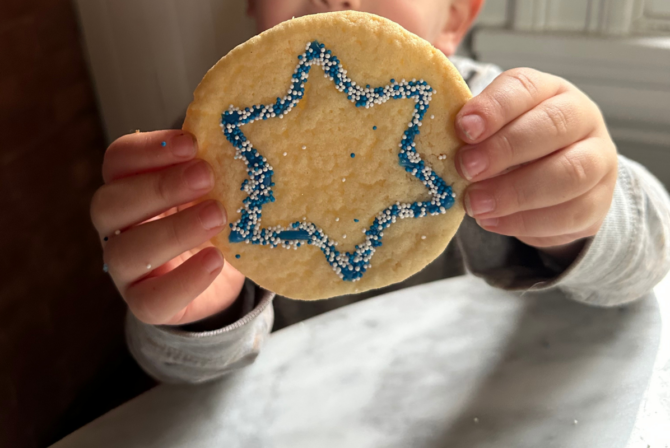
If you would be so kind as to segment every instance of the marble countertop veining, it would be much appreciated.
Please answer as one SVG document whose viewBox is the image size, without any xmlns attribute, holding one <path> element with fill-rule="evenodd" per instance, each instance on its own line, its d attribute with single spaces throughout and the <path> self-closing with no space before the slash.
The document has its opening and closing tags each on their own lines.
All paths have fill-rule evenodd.
<svg viewBox="0 0 670 448">
<path fill-rule="evenodd" d="M 663 282 L 653 294 L 620 309 L 600 309 L 569 301 L 558 291 L 516 294 L 495 289 L 472 277 L 460 277 L 403 290 L 348 306 L 274 333 L 255 364 L 215 382 L 194 387 L 162 385 L 116 409 L 57 443 L 54 448 L 114 447 L 137 448 L 283 447 L 298 448 L 362 447 L 567 448 L 666 448 L 670 425 L 670 340 L 668 330 L 670 299 L 670 281 Z"/>
</svg>

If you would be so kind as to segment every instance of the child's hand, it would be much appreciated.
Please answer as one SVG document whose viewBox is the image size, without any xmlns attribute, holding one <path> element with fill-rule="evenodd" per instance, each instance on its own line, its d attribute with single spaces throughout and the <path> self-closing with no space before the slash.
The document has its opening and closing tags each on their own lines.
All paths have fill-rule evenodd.
<svg viewBox="0 0 670 448">
<path fill-rule="evenodd" d="M 461 175 L 473 183 L 468 188 L 464 199 L 467 211 L 485 230 L 515 237 L 529 245 L 546 248 L 564 245 L 597 233 L 610 207 L 617 176 L 617 153 L 598 107 L 583 93 L 563 78 L 524 68 L 511 70 L 502 74 L 478 96 L 467 103 L 457 115 L 458 134 L 468 145 L 459 151 L 456 165 Z"/>
<path fill-rule="evenodd" d="M 220 232 L 226 223 L 226 212 L 217 201 L 206 201 L 189 207 L 190 203 L 201 197 L 213 188 L 214 178 L 211 168 L 206 162 L 194 158 L 197 152 L 194 137 L 181 131 L 159 131 L 127 135 L 115 141 L 106 152 L 103 167 L 104 185 L 94 195 L 91 206 L 91 216 L 103 245 L 105 263 L 114 282 L 133 313 L 142 321 L 152 324 L 184 324 L 205 318 L 226 309 L 233 303 L 241 290 L 245 278 L 230 265 L 226 264 L 220 252 L 207 241 Z"/>
</svg>

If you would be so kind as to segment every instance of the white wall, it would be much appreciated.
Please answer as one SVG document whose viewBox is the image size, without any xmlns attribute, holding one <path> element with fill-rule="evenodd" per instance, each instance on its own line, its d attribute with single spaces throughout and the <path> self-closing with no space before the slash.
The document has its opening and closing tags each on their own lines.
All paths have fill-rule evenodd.
<svg viewBox="0 0 670 448">
<path fill-rule="evenodd" d="M 643 163 L 670 188 L 670 34 L 659 33 L 667 24 L 644 17 L 645 0 L 494 0 L 494 4 L 487 4 L 484 15 L 472 37 L 470 53 L 480 60 L 494 63 L 505 69 L 517 67 L 530 67 L 566 78 L 588 94 L 600 107 L 607 121 L 610 132 L 621 153 Z"/>
<path fill-rule="evenodd" d="M 183 115 L 192 98 L 192 93 L 208 69 L 231 49 L 253 35 L 254 23 L 244 15 L 245 2 L 240 0 L 227 1 L 219 0 L 75 0 L 107 134 L 110 141 L 135 129 L 149 130 L 171 128 Z"/>
</svg>

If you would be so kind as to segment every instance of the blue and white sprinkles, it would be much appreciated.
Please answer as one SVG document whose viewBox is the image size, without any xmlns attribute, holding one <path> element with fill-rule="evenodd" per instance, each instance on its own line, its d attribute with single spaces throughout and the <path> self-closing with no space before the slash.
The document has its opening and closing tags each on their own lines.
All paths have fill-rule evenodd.
<svg viewBox="0 0 670 448">
<path fill-rule="evenodd" d="M 371 266 L 371 261 L 376 249 L 382 245 L 383 231 L 399 219 L 414 218 L 443 214 L 453 206 L 455 195 L 450 186 L 428 166 L 424 162 L 416 150 L 415 138 L 418 134 L 433 95 L 438 94 L 425 80 L 399 81 L 392 79 L 388 86 L 372 88 L 368 85 L 361 87 L 349 78 L 339 59 L 321 43 L 315 41 L 307 44 L 304 53 L 298 56 L 299 62 L 292 77 L 291 85 L 286 95 L 270 105 L 259 105 L 240 109 L 233 106 L 223 113 L 221 125 L 226 138 L 236 149 L 235 159 L 242 159 L 246 165 L 249 178 L 242 183 L 241 189 L 248 194 L 240 210 L 241 216 L 237 222 L 230 224 L 229 242 L 268 246 L 272 249 L 279 247 L 296 250 L 303 245 L 312 245 L 319 248 L 339 278 L 345 281 L 359 281 Z M 303 97 L 312 66 L 321 66 L 325 77 L 333 81 L 337 90 L 344 93 L 355 106 L 368 108 L 383 104 L 391 99 L 414 99 L 416 103 L 412 117 L 399 145 L 399 164 L 428 188 L 431 197 L 430 201 L 409 203 L 397 202 L 378 214 L 369 228 L 363 230 L 365 241 L 355 247 L 355 251 L 343 253 L 337 250 L 338 243 L 329 238 L 315 223 L 296 221 L 288 227 L 277 226 L 266 228 L 261 228 L 262 208 L 264 204 L 275 201 L 272 177 L 275 171 L 265 158 L 258 152 L 240 129 L 243 125 L 272 118 L 282 118 L 292 110 Z"/>
</svg>

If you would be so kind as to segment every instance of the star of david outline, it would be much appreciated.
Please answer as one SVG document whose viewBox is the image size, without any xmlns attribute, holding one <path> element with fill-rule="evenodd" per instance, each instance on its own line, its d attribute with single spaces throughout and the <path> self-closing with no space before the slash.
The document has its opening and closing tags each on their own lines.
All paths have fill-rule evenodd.
<svg viewBox="0 0 670 448">
<path fill-rule="evenodd" d="M 304 243 L 318 247 L 337 275 L 344 281 L 360 281 L 367 270 L 371 268 L 371 259 L 377 247 L 382 246 L 383 231 L 399 219 L 414 218 L 443 214 L 454 205 L 455 197 L 452 188 L 423 161 L 416 149 L 415 138 L 419 131 L 433 95 L 437 93 L 425 80 L 399 81 L 392 79 L 388 86 L 372 88 L 368 85 L 364 88 L 350 79 L 338 58 L 320 42 L 314 41 L 307 44 L 304 53 L 298 56 L 299 62 L 292 76 L 291 86 L 285 98 L 277 98 L 274 105 L 258 105 L 241 109 L 231 105 L 222 115 L 221 126 L 226 138 L 236 149 L 235 159 L 242 159 L 247 167 L 248 179 L 244 180 L 241 187 L 248 195 L 243 201 L 240 220 L 230 224 L 229 242 L 269 246 L 273 249 L 279 246 L 296 250 Z M 262 205 L 274 201 L 272 176 L 275 172 L 266 159 L 254 147 L 241 130 L 241 126 L 261 119 L 282 118 L 303 98 L 311 69 L 314 65 L 322 67 L 325 77 L 333 81 L 337 90 L 346 94 L 349 101 L 360 107 L 368 108 L 383 104 L 392 99 L 414 99 L 416 104 L 411 119 L 399 145 L 399 164 L 428 188 L 431 197 L 430 201 L 407 203 L 398 202 L 380 212 L 375 218 L 369 229 L 363 231 L 366 237 L 364 243 L 355 246 L 354 252 L 339 252 L 336 248 L 338 243 L 329 238 L 316 224 L 298 220 L 287 227 L 277 226 L 261 229 Z"/>
</svg>

